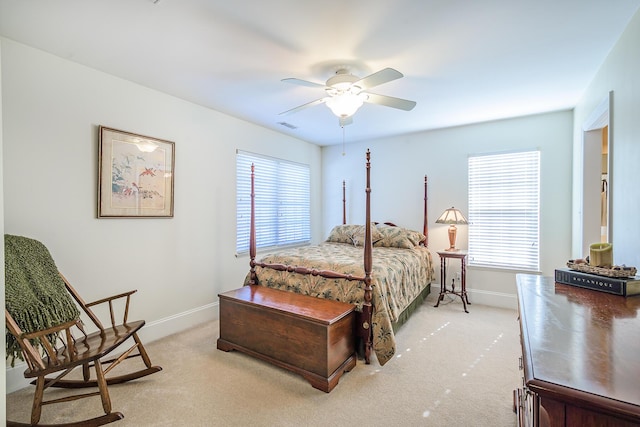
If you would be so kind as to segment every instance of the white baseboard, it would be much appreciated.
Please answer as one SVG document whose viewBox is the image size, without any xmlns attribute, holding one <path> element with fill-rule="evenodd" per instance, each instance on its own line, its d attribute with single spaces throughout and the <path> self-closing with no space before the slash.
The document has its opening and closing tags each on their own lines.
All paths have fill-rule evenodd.
<svg viewBox="0 0 640 427">
<path fill-rule="evenodd" d="M 217 320 L 219 312 L 218 308 L 219 302 L 215 302 L 161 319 L 151 322 L 147 322 L 143 328 L 138 334 L 145 344 L 156 340 L 188 329 L 196 325 L 207 322 Z"/>
<path fill-rule="evenodd" d="M 476 304 L 509 309 L 517 310 L 517 300 L 515 294 L 511 294 L 475 289 L 467 289 L 467 292 L 471 305 Z M 432 284 L 432 293 L 438 294 L 440 291 L 440 284 Z"/>
<path fill-rule="evenodd" d="M 26 370 L 27 366 L 25 362 L 17 363 L 17 361 L 15 367 L 8 366 L 6 372 L 6 392 L 7 394 L 21 389 L 25 387 L 29 386 L 30 381 L 23 376 L 23 372 Z"/>
<path fill-rule="evenodd" d="M 517 310 L 517 299 L 515 294 L 510 294 L 490 291 L 478 290 L 468 290 L 470 301 L 471 303 L 509 309 Z"/>
<path fill-rule="evenodd" d="M 219 315 L 218 302 L 214 302 L 191 310 L 154 321 L 146 323 L 144 327 L 140 330 L 138 335 L 145 344 L 188 329 L 199 324 L 211 321 L 217 320 Z M 30 381 L 23 377 L 23 373 L 27 367 L 26 363 L 22 362 L 12 367 L 8 366 L 6 372 L 6 393 L 10 393 L 29 386 Z"/>
</svg>

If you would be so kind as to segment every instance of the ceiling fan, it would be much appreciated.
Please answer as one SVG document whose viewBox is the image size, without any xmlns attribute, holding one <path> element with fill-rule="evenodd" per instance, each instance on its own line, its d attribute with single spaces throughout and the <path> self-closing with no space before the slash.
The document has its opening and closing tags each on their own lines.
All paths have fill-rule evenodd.
<svg viewBox="0 0 640 427">
<path fill-rule="evenodd" d="M 408 100 L 372 93 L 367 90 L 402 77 L 404 75 L 393 68 L 386 68 L 362 78 L 352 75 L 347 68 L 340 68 L 324 84 L 293 78 L 288 78 L 281 80 L 284 82 L 311 87 L 323 88 L 326 93 L 324 97 L 280 113 L 282 115 L 291 114 L 306 108 L 325 103 L 339 119 L 340 126 L 351 124 L 353 114 L 366 102 L 408 111 L 412 110 L 415 106 L 416 102 Z"/>
</svg>

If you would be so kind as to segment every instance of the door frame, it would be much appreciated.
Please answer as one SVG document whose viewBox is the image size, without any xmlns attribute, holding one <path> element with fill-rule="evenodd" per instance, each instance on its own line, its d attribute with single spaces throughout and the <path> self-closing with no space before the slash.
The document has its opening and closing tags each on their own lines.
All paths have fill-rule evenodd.
<svg viewBox="0 0 640 427">
<path fill-rule="evenodd" d="M 607 206 L 607 231 L 608 241 L 611 242 L 613 229 L 612 212 L 613 188 L 612 184 L 613 132 L 612 119 L 613 91 L 610 91 L 607 95 L 595 108 L 582 125 L 580 161 L 576 165 L 576 176 L 580 178 L 578 183 L 579 201 L 579 210 L 577 218 L 579 222 L 576 246 L 581 252 L 581 256 L 589 255 L 589 245 L 600 240 L 600 226 L 595 228 L 596 221 L 600 225 L 600 199 L 595 192 L 585 190 L 593 187 L 596 180 L 600 182 L 600 171 L 602 147 L 602 128 L 607 127 L 607 141 L 608 145 L 607 168 L 608 189 Z M 597 172 L 593 172 L 594 167 L 597 167 Z"/>
</svg>

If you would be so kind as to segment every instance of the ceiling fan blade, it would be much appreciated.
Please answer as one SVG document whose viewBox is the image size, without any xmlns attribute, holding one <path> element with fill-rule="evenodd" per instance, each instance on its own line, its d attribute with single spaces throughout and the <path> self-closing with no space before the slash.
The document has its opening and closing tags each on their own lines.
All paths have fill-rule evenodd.
<svg viewBox="0 0 640 427">
<path fill-rule="evenodd" d="M 325 98 L 318 99 L 286 111 L 279 113 L 279 115 L 286 115 L 291 114 L 306 108 L 321 104 L 325 102 L 329 98 L 327 97 L 323 97 Z"/>
<path fill-rule="evenodd" d="M 319 87 L 324 88 L 327 86 L 324 84 L 322 84 L 304 80 L 299 79 L 295 78 L 284 78 L 286 79 L 282 79 L 282 82 L 290 83 L 309 87 Z"/>
<path fill-rule="evenodd" d="M 396 70 L 391 68 L 386 68 L 363 78 L 353 83 L 354 86 L 357 86 L 365 90 L 397 79 L 403 77 L 403 74 Z"/>
<path fill-rule="evenodd" d="M 417 102 L 404 99 L 397 98 L 388 96 L 371 93 L 366 93 L 367 97 L 366 102 L 390 107 L 403 110 L 408 111 L 412 110 L 415 106 Z"/>
</svg>

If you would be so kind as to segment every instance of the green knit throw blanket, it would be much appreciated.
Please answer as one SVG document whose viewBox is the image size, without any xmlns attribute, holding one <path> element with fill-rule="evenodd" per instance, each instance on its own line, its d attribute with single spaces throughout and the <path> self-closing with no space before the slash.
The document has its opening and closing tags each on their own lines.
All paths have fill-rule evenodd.
<svg viewBox="0 0 640 427">
<path fill-rule="evenodd" d="M 80 313 L 67 290 L 55 264 L 48 250 L 41 242 L 21 236 L 5 235 L 5 294 L 6 308 L 24 333 L 30 333 L 58 325 L 79 318 Z M 7 359 L 12 356 L 12 365 L 16 358 L 24 360 L 19 344 L 13 335 L 6 330 L 6 351 Z M 49 337 L 54 342 L 56 337 Z"/>
</svg>

